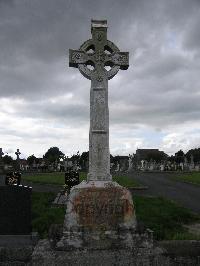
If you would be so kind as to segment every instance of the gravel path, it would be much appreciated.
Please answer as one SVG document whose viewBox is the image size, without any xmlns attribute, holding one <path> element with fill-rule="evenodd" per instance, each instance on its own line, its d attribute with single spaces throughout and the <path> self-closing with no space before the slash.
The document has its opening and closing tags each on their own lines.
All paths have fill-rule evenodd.
<svg viewBox="0 0 200 266">
<path fill-rule="evenodd" d="M 140 182 L 143 186 L 148 186 L 148 190 L 132 190 L 133 194 L 145 195 L 158 196 L 162 196 L 169 199 L 177 202 L 183 206 L 190 209 L 195 212 L 200 214 L 200 186 L 195 185 L 177 181 L 174 181 L 169 178 L 176 174 L 172 173 L 157 173 L 159 172 L 153 173 L 135 172 L 133 173 L 129 173 L 128 176 Z"/>
</svg>

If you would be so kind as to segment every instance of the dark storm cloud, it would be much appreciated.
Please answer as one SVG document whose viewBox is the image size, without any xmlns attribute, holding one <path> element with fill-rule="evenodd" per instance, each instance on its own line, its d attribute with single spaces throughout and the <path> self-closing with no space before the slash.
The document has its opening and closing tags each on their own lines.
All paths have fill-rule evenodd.
<svg viewBox="0 0 200 266">
<path fill-rule="evenodd" d="M 50 119 L 73 124 L 89 122 L 89 97 L 90 81 L 82 77 L 78 70 L 69 68 L 68 63 L 68 49 L 78 49 L 83 42 L 91 37 L 90 28 L 90 22 L 91 18 L 108 20 L 108 39 L 112 40 L 123 51 L 130 51 L 130 68 L 126 71 L 120 71 L 116 77 L 109 82 L 109 97 L 111 120 L 111 124 L 147 125 L 157 128 L 163 128 L 173 125 L 178 125 L 188 121 L 199 121 L 200 113 L 198 105 L 200 98 L 199 90 L 200 44 L 199 26 L 200 20 L 200 2 L 196 0 L 189 1 L 185 0 L 164 1 L 160 0 L 146 1 L 122 1 L 110 0 L 96 1 L 88 0 L 84 1 L 60 0 L 22 0 L 4 1 L 0 0 L 0 98 L 9 100 L 15 111 L 12 115 L 19 119 L 20 117 Z M 3 111 L 10 115 L 9 109 Z M 23 103 L 17 103 L 20 98 Z"/>
</svg>

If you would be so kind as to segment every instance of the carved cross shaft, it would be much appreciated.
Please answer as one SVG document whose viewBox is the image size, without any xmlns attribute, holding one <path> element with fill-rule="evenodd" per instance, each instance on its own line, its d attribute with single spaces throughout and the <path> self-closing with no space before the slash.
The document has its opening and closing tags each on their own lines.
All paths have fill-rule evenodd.
<svg viewBox="0 0 200 266">
<path fill-rule="evenodd" d="M 92 38 L 82 44 L 79 50 L 69 50 L 69 66 L 78 68 L 82 75 L 91 80 L 90 101 L 90 125 L 89 148 L 89 169 L 88 180 L 111 180 L 112 178 L 110 174 L 110 163 L 109 140 L 109 121 L 108 98 L 108 80 L 114 77 L 120 69 L 125 70 L 129 67 L 129 56 L 128 52 L 120 52 L 116 45 L 107 39 L 107 21 L 102 21 L 92 20 L 91 28 Z"/>
</svg>

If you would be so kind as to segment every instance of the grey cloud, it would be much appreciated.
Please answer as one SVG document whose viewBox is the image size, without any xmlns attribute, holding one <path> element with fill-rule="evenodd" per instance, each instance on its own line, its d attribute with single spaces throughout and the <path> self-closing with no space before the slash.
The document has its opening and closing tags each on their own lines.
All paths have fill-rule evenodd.
<svg viewBox="0 0 200 266">
<path fill-rule="evenodd" d="M 108 19 L 108 38 L 116 43 L 121 50 L 130 52 L 130 68 L 126 71 L 120 71 L 117 76 L 109 82 L 109 98 L 111 125 L 128 125 L 137 127 L 138 124 L 153 126 L 158 129 L 194 120 L 199 121 L 200 113 L 198 105 L 200 98 L 198 93 L 200 85 L 199 76 L 200 56 L 195 56 L 200 54 L 200 37 L 198 33 L 200 2 L 195 0 L 189 1 L 185 0 L 165 1 L 158 0 L 148 1 L 128 1 L 124 2 L 115 0 L 107 1 L 87 1 L 57 0 L 4 1 L 0 0 L 0 97 L 10 99 L 10 104 L 15 104 L 15 99 L 23 99 L 23 105 L 14 105 L 16 110 L 14 116 L 18 119 L 24 117 L 38 119 L 55 120 L 59 123 L 68 124 L 75 126 L 89 123 L 89 99 L 90 81 L 83 78 L 77 69 L 69 69 L 68 64 L 68 49 L 78 49 L 83 42 L 91 37 L 90 30 L 90 18 Z M 63 98 L 68 94 L 73 94 L 72 99 L 67 101 L 62 100 L 52 103 L 52 99 L 59 97 Z M 17 135 L 16 131 L 10 131 L 10 135 Z"/>
<path fill-rule="evenodd" d="M 199 53 L 200 41 L 199 27 L 200 23 L 200 13 L 199 9 L 198 9 L 196 16 L 194 16 L 188 24 L 184 33 L 183 38 L 183 46 L 188 50 L 193 50 Z"/>
<path fill-rule="evenodd" d="M 52 102 L 47 100 L 48 101 L 40 101 L 32 103 L 30 102 L 18 105 L 15 108 L 15 114 L 16 118 L 20 119 L 20 117 L 24 116 L 28 118 L 32 118 L 35 119 L 39 118 L 43 120 L 47 119 L 53 122 L 56 119 L 57 122 L 63 123 L 64 126 L 67 121 L 68 125 L 69 123 L 74 124 L 79 124 L 79 125 L 87 123 L 89 120 L 89 105 L 87 105 L 83 103 L 70 102 L 66 103 L 65 102 L 53 103 Z M 36 119 L 36 123 L 37 125 L 37 121 Z"/>
</svg>

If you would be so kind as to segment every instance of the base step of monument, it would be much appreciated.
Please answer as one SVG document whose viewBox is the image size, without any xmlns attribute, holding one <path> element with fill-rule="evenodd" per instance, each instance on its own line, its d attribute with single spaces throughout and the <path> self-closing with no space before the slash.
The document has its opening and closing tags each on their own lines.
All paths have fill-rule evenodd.
<svg viewBox="0 0 200 266">
<path fill-rule="evenodd" d="M 17 266 L 31 265 L 32 254 L 34 247 L 32 246 L 26 246 L 22 247 L 0 247 L 0 266 L 6 266 L 10 265 Z"/>
<path fill-rule="evenodd" d="M 33 232 L 32 234 L 28 235 L 0 235 L 0 247 L 22 247 L 31 246 L 35 246 L 39 240 L 39 236 L 37 232 Z"/>
<path fill-rule="evenodd" d="M 32 258 L 32 266 L 42 265 L 46 265 L 50 266 L 57 265 L 61 266 L 64 265 L 93 265 L 97 266 L 104 265 L 104 266 L 115 265 L 123 266 L 130 265 L 150 265 L 149 263 L 157 254 L 161 250 L 152 250 L 152 248 L 142 248 L 128 249 L 92 250 L 83 249 L 81 250 L 61 251 L 57 251 L 51 248 L 50 244 L 48 240 L 41 240 L 36 247 L 33 253 Z M 161 263 L 157 265 L 169 265 Z"/>
<path fill-rule="evenodd" d="M 34 246 L 38 243 L 39 237 L 37 232 L 33 232 L 32 234 L 28 235 L 0 235 L 0 266 L 6 266 L 10 265 L 19 266 L 30 265 L 32 253 L 34 249 Z"/>
<path fill-rule="evenodd" d="M 62 266 L 66 265 L 75 266 L 85 265 L 90 266 L 114 266 L 131 266 L 159 266 L 196 265 L 200 265 L 200 256 L 184 256 L 184 254 L 175 256 L 171 254 L 164 248 L 160 246 L 154 247 L 138 247 L 131 249 L 118 249 L 96 250 L 86 250 L 88 249 L 65 251 L 55 251 L 51 246 L 49 240 L 45 239 L 46 240 L 41 240 L 35 248 L 32 257 L 32 266 L 36 266 L 40 265 L 47 266 Z"/>
</svg>

